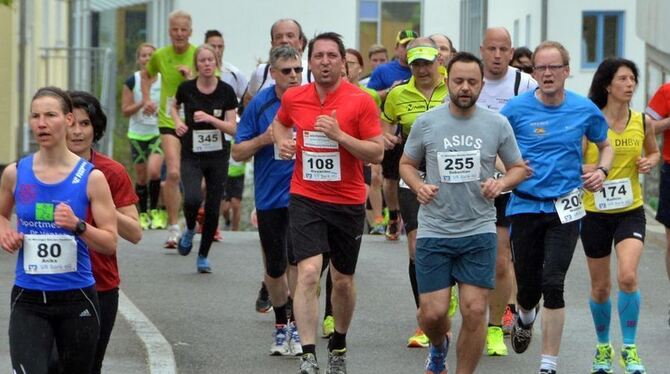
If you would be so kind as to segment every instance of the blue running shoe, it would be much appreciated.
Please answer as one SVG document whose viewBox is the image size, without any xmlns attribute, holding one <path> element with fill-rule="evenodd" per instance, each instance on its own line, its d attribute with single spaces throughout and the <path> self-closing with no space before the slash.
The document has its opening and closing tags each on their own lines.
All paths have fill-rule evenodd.
<svg viewBox="0 0 670 374">
<path fill-rule="evenodd" d="M 187 256 L 191 252 L 193 245 L 193 238 L 195 234 L 195 230 L 190 230 L 186 229 L 181 236 L 178 243 L 178 250 L 179 254 L 183 256 Z"/>
<path fill-rule="evenodd" d="M 426 360 L 425 370 L 425 374 L 447 374 L 447 358 L 448 342 L 445 338 L 445 341 L 441 347 L 436 347 L 430 344 L 429 349 L 428 356 Z"/>
<path fill-rule="evenodd" d="M 199 255 L 197 261 L 197 271 L 200 273 L 211 273 L 212 271 L 209 262 L 207 258 Z"/>
</svg>

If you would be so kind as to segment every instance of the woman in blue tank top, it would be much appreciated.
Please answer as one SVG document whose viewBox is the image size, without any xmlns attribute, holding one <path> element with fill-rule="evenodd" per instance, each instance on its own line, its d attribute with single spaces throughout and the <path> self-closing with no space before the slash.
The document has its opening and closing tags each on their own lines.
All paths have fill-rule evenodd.
<svg viewBox="0 0 670 374">
<path fill-rule="evenodd" d="M 89 373 L 93 362 L 99 331 L 99 311 L 88 249 L 88 245 L 104 254 L 114 254 L 116 249 L 116 217 L 110 191 L 103 174 L 90 164 L 67 149 L 65 129 L 73 123 L 72 103 L 66 92 L 54 87 L 46 87 L 38 90 L 31 103 L 29 124 L 39 148 L 37 152 L 9 165 L 4 171 L 0 183 L 0 246 L 9 253 L 17 253 L 16 277 L 12 295 L 9 328 L 10 354 L 14 371 L 18 373 L 46 373 L 53 342 L 56 341 L 64 371 L 68 373 Z M 16 208 L 16 228 L 10 223 L 12 208 Z M 92 214 L 96 226 L 86 224 L 87 214 Z"/>
</svg>

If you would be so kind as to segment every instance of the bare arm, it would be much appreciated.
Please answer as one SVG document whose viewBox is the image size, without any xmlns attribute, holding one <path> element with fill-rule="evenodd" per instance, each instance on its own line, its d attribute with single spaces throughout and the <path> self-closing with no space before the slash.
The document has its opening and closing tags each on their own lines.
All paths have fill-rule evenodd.
<svg viewBox="0 0 670 374">
<path fill-rule="evenodd" d="M 231 154 L 233 159 L 236 161 L 245 161 L 249 159 L 254 155 L 263 147 L 267 145 L 273 144 L 272 136 L 270 133 L 272 129 L 272 126 L 269 126 L 265 132 L 251 139 L 240 142 L 232 145 L 232 150 Z"/>
<path fill-rule="evenodd" d="M 0 182 L 0 246 L 9 253 L 13 253 L 22 247 L 23 240 L 23 234 L 18 233 L 12 226 L 10 220 L 15 203 L 13 193 L 15 187 L 17 170 L 15 163 L 6 167 L 2 174 Z"/>
<path fill-rule="evenodd" d="M 385 150 L 391 150 L 398 144 L 402 142 L 401 136 L 396 135 L 398 128 L 398 124 L 391 124 L 383 120 L 380 120 L 382 126 L 382 130 L 384 145 Z"/>
<path fill-rule="evenodd" d="M 647 116 L 648 121 L 652 126 L 656 135 L 663 133 L 663 132 L 669 128 L 670 128 L 670 117 L 669 117 L 659 120 L 652 119 L 651 117 Z"/>
<path fill-rule="evenodd" d="M 129 117 L 136 113 L 141 109 L 143 105 L 143 101 L 134 102 L 133 92 L 124 84 L 122 92 L 122 107 L 121 105 L 122 112 L 125 117 Z"/>
<path fill-rule="evenodd" d="M 335 110 L 329 115 L 319 115 L 316 120 L 315 126 L 315 130 L 323 132 L 329 138 L 336 141 L 346 149 L 353 155 L 364 162 L 376 164 L 381 163 L 384 153 L 384 143 L 383 136 L 381 135 L 366 139 L 357 139 L 341 130 L 337 121 Z"/>
<path fill-rule="evenodd" d="M 605 140 L 596 144 L 599 150 L 599 161 L 595 170 L 585 172 L 582 176 L 584 182 L 583 187 L 592 192 L 598 191 L 602 186 L 603 181 L 606 179 L 605 173 L 598 168 L 602 167 L 609 170 L 614 156 L 612 148 L 608 140 L 606 138 Z"/>
<path fill-rule="evenodd" d="M 420 161 L 415 160 L 403 154 L 400 160 L 399 168 L 400 176 L 411 189 L 416 193 L 418 202 L 424 205 L 430 203 L 436 195 L 439 189 L 438 186 L 425 183 L 421 178 L 418 170 L 420 163 Z"/>
<path fill-rule="evenodd" d="M 142 105 L 147 113 L 153 113 L 157 111 L 157 104 L 152 101 L 150 97 L 151 79 L 146 69 L 142 69 L 140 73 L 141 79 Z"/>
<path fill-rule="evenodd" d="M 480 187 L 482 195 L 488 199 L 493 199 L 499 196 L 503 192 L 511 190 L 524 180 L 528 175 L 528 169 L 526 163 L 522 160 L 520 160 L 513 164 L 503 165 L 506 171 L 505 175 L 498 179 L 489 178 L 482 182 Z"/>
<path fill-rule="evenodd" d="M 285 160 L 291 160 L 296 151 L 296 143 L 293 139 L 293 131 L 292 127 L 286 127 L 275 117 L 271 125 L 272 129 L 272 136 L 274 137 L 274 141 L 277 145 L 279 149 L 280 157 Z"/>
<path fill-rule="evenodd" d="M 129 206 L 118 207 L 116 210 L 116 214 L 118 230 L 118 234 L 124 239 L 136 245 L 142 238 L 142 230 L 139 224 L 139 215 L 135 205 L 127 205 Z"/>
<path fill-rule="evenodd" d="M 93 218 L 97 226 L 88 225 L 86 230 L 81 236 L 88 246 L 100 253 L 107 255 L 111 255 L 115 254 L 117 246 L 117 223 L 116 210 L 114 206 L 110 190 L 104 175 L 99 170 L 93 170 L 90 174 L 87 187 L 91 208 Z M 64 227 L 70 230 L 75 231 L 76 220 L 70 227 Z"/>
<path fill-rule="evenodd" d="M 225 120 L 221 120 L 217 118 L 202 111 L 196 111 L 194 114 L 194 121 L 199 122 L 206 122 L 212 125 L 222 131 L 234 137 L 237 129 L 236 118 L 236 113 L 234 109 L 225 111 Z M 174 111 L 173 113 L 173 119 L 174 117 Z"/>
<path fill-rule="evenodd" d="M 646 174 L 650 172 L 652 168 L 658 164 L 660 160 L 660 154 L 658 146 L 656 140 L 656 128 L 653 126 L 647 126 L 645 132 L 644 145 L 643 143 L 644 152 L 644 156 L 637 160 L 638 173 Z M 649 123 L 650 117 L 646 115 L 647 122 Z"/>
</svg>

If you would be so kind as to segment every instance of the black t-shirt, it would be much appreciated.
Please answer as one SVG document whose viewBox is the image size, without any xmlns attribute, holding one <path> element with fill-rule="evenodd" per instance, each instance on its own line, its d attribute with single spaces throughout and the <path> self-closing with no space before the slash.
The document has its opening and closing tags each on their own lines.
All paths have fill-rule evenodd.
<svg viewBox="0 0 670 374">
<path fill-rule="evenodd" d="M 193 116 L 196 111 L 202 111 L 224 121 L 226 111 L 236 109 L 238 103 L 236 95 L 232 87 L 226 83 L 218 80 L 216 89 L 211 94 L 205 94 L 199 91 L 196 84 L 196 80 L 190 80 L 182 83 L 178 88 L 175 98 L 178 104 L 183 104 L 185 119 L 185 123 L 188 127 L 188 132 L 181 137 L 182 151 L 182 156 L 187 156 L 206 155 L 206 157 L 221 157 L 227 160 L 229 152 L 229 144 L 224 138 L 223 131 L 211 132 L 203 131 L 196 134 L 196 142 L 199 144 L 222 142 L 222 150 L 212 151 L 193 152 L 194 145 L 193 141 L 194 131 L 209 130 L 219 130 L 208 122 L 195 122 Z"/>
</svg>

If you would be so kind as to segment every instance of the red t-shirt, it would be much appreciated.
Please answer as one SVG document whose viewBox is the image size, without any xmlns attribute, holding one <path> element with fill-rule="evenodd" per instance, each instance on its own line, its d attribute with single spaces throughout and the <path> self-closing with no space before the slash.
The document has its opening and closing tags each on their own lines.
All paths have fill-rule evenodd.
<svg viewBox="0 0 670 374">
<path fill-rule="evenodd" d="M 136 194 L 132 183 L 123 165 L 99 153 L 92 151 L 90 161 L 96 169 L 100 170 L 104 175 L 109 185 L 114 203 L 116 207 L 123 207 L 136 204 L 139 200 Z M 118 287 L 120 283 L 120 278 L 118 268 L 116 255 L 107 256 L 89 248 L 89 252 L 91 259 L 96 286 L 96 291 L 107 291 Z M 91 213 L 88 216 L 88 223 L 95 225 Z"/>
<path fill-rule="evenodd" d="M 649 102 L 646 112 L 654 118 L 654 119 L 659 120 L 666 118 L 670 116 L 670 83 L 666 83 L 660 87 Z M 670 131 L 666 129 L 663 133 L 663 148 L 662 152 L 664 161 L 670 163 Z"/>
<path fill-rule="evenodd" d="M 290 192 L 323 202 L 338 204 L 363 204 L 365 200 L 365 187 L 363 173 L 363 162 L 337 143 L 329 139 L 323 133 L 314 131 L 316 117 L 320 115 L 330 115 L 335 109 L 337 120 L 342 131 L 358 139 L 367 139 L 381 135 L 381 128 L 375 103 L 369 95 L 350 83 L 342 81 L 335 91 L 327 95 L 325 101 L 321 103 L 314 83 L 292 88 L 283 94 L 277 118 L 282 125 L 296 128 L 296 161 L 292 178 Z"/>
</svg>

